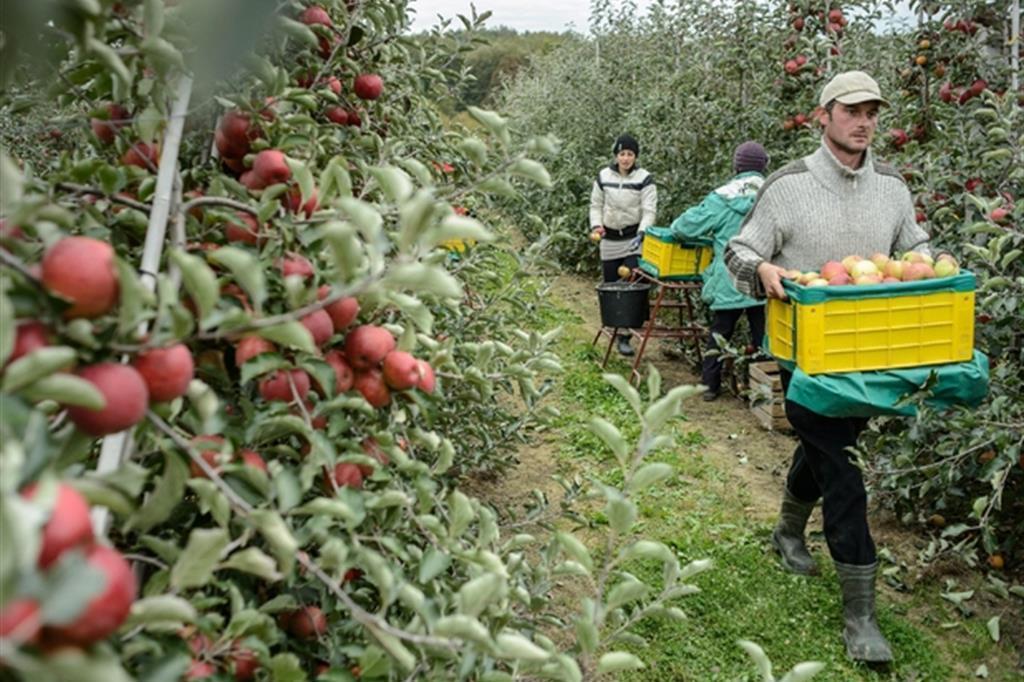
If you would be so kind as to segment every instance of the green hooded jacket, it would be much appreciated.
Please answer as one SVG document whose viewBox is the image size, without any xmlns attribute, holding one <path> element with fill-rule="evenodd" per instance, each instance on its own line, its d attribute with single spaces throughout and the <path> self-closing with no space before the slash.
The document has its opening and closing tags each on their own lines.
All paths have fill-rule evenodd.
<svg viewBox="0 0 1024 682">
<path fill-rule="evenodd" d="M 739 232 L 744 218 L 754 203 L 757 191 L 764 182 L 764 177 L 755 171 L 739 173 L 731 181 L 709 193 L 700 204 L 690 208 L 673 221 L 669 228 L 672 241 L 680 242 L 688 238 L 698 238 L 713 239 L 714 258 L 703 274 L 702 299 L 707 302 L 712 310 L 723 310 L 759 306 L 764 303 L 739 293 L 732 282 L 724 262 L 724 251 L 729 240 Z"/>
</svg>

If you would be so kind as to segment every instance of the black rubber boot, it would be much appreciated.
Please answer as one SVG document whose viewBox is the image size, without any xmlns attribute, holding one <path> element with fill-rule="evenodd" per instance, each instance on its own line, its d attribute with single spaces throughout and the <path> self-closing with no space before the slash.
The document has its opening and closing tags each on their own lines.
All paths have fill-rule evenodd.
<svg viewBox="0 0 1024 682">
<path fill-rule="evenodd" d="M 880 630 L 875 617 L 875 580 L 878 566 L 877 562 L 866 566 L 852 565 L 834 562 L 842 591 L 844 626 L 843 637 L 849 657 L 854 660 L 869 663 L 890 663 L 893 659 L 891 647 Z"/>
<path fill-rule="evenodd" d="M 814 503 L 806 503 L 793 496 L 787 489 L 784 493 L 779 519 L 771 537 L 772 544 L 781 557 L 781 563 L 787 571 L 801 575 L 818 575 L 819 569 L 807 549 L 804 537 L 807 521 L 815 505 Z"/>
<path fill-rule="evenodd" d="M 624 356 L 630 356 L 634 355 L 634 350 L 630 344 L 630 340 L 629 336 L 623 335 L 619 335 L 617 338 L 617 349 L 619 353 Z"/>
</svg>

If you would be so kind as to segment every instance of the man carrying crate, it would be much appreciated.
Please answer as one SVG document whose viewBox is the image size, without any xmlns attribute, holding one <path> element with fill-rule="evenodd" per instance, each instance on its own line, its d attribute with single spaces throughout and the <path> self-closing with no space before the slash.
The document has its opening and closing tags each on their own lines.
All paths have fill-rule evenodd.
<svg viewBox="0 0 1024 682">
<path fill-rule="evenodd" d="M 928 254 L 928 235 L 917 225 L 910 191 L 897 170 L 874 159 L 870 150 L 883 100 L 878 84 L 868 74 L 853 70 L 835 76 L 820 93 L 822 144 L 814 153 L 785 166 L 766 180 L 739 233 L 726 248 L 725 261 L 739 292 L 758 298 L 787 298 L 781 283 L 787 270 L 813 271 L 829 260 L 839 260 L 848 255 L 916 251 Z M 822 499 L 825 537 L 839 577 L 844 607 L 844 640 L 851 659 L 877 663 L 892 661 L 892 652 L 875 619 L 875 583 L 878 561 L 867 521 L 867 498 L 863 478 L 848 449 L 854 447 L 867 419 L 826 417 L 788 399 L 785 412 L 799 439 L 788 475 L 779 521 L 772 534 L 772 542 L 788 571 L 808 575 L 818 572 L 803 540 L 806 522 L 818 498 Z M 788 388 L 790 373 L 782 371 L 783 388 Z"/>
<path fill-rule="evenodd" d="M 669 229 L 672 240 L 678 242 L 691 238 L 713 238 L 714 259 L 703 273 L 702 299 L 711 307 L 713 315 L 707 346 L 709 352 L 703 356 L 702 382 L 708 389 L 701 398 L 706 401 L 716 400 L 721 390 L 722 364 L 716 339 L 716 334 L 730 341 L 740 317 L 746 314 L 753 344 L 761 345 L 765 327 L 765 309 L 763 303 L 739 293 L 731 280 L 723 259 L 726 245 L 739 231 L 741 223 L 753 204 L 757 192 L 764 182 L 763 175 L 769 159 L 762 145 L 751 140 L 739 145 L 734 151 L 733 162 L 734 177 L 727 183 L 710 192 L 699 204 L 690 208 L 674 220 Z"/>
</svg>

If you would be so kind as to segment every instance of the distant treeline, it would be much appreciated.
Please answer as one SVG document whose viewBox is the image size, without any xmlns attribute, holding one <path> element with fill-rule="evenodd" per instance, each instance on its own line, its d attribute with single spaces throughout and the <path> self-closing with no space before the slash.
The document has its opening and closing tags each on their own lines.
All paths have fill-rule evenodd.
<svg viewBox="0 0 1024 682">
<path fill-rule="evenodd" d="M 481 40 L 475 48 L 461 55 L 462 66 L 468 67 L 475 78 L 457 93 L 457 100 L 452 104 L 455 111 L 462 111 L 468 106 L 487 106 L 505 83 L 513 79 L 520 68 L 527 64 L 531 57 L 546 54 L 566 42 L 574 39 L 573 34 L 548 32 L 520 32 L 503 27 L 475 32 Z"/>
</svg>

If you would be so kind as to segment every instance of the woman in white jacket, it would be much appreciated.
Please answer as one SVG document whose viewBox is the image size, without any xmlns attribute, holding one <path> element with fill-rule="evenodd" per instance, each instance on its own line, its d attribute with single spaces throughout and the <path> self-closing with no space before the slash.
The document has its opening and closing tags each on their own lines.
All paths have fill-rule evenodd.
<svg viewBox="0 0 1024 682">
<path fill-rule="evenodd" d="M 637 266 L 643 235 L 646 229 L 654 224 L 657 204 L 657 194 L 653 176 L 647 170 L 637 167 L 636 160 L 639 154 L 639 143 L 631 136 L 623 133 L 615 142 L 613 149 L 616 158 L 611 164 L 600 169 L 592 189 L 589 214 L 592 234 L 596 230 L 601 236 L 600 253 L 604 282 L 619 280 L 618 270 L 623 264 L 632 269 Z M 618 339 L 618 351 L 624 355 L 633 355 L 628 336 L 620 335 Z"/>
</svg>

